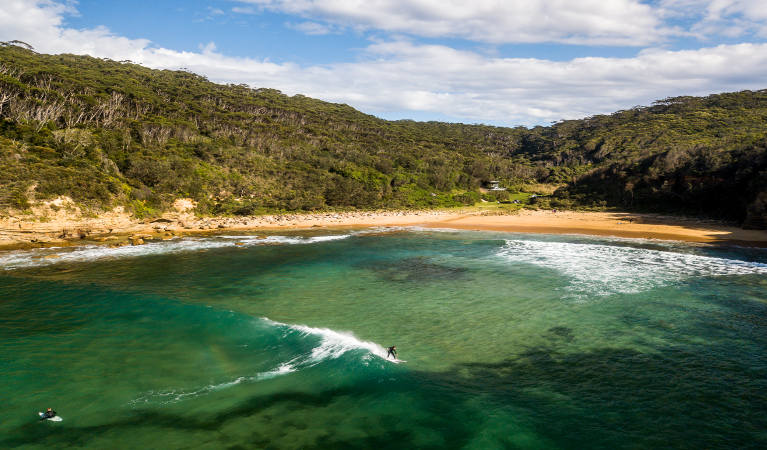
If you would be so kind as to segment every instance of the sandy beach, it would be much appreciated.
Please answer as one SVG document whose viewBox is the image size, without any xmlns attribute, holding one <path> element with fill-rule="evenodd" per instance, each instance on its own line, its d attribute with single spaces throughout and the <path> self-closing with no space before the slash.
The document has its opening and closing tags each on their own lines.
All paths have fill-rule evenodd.
<svg viewBox="0 0 767 450">
<path fill-rule="evenodd" d="M 564 234 L 576 234 L 683 241 L 691 242 L 731 244 L 763 247 L 767 245 L 767 230 L 746 230 L 714 221 L 654 214 L 643 214 L 612 212 L 551 211 L 547 210 L 522 210 L 514 215 L 468 215 L 452 218 L 447 218 L 439 223 L 429 225 L 450 228 L 477 230 L 488 230 L 531 233 Z"/>
<path fill-rule="evenodd" d="M 59 245 L 76 245 L 83 242 L 100 242 L 114 246 L 133 244 L 138 245 L 152 239 L 169 239 L 177 235 L 239 231 L 272 231 L 288 229 L 354 228 L 400 226 L 557 234 L 579 234 L 756 246 L 767 247 L 767 230 L 745 230 L 720 223 L 670 216 L 613 212 L 588 212 L 537 210 L 523 210 L 510 214 L 500 214 L 475 208 L 425 211 L 390 211 L 295 214 L 245 217 L 197 217 L 182 207 L 177 212 L 164 214 L 160 219 L 138 220 L 119 210 L 93 217 L 69 214 L 62 210 L 45 216 L 45 221 L 33 220 L 24 216 L 10 216 L 0 219 L 0 248 L 41 247 Z"/>
</svg>

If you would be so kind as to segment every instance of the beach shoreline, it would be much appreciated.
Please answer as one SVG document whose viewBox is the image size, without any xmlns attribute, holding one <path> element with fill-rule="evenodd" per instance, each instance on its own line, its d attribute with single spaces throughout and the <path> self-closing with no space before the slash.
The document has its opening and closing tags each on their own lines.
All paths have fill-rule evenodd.
<svg viewBox="0 0 767 450">
<path fill-rule="evenodd" d="M 570 234 L 666 240 L 713 244 L 767 247 L 767 230 L 747 230 L 712 221 L 656 214 L 538 210 L 522 210 L 507 214 L 473 208 L 462 209 L 407 211 L 374 211 L 290 214 L 246 217 L 198 217 L 188 212 L 168 213 L 159 218 L 151 220 L 139 220 L 119 211 L 95 217 L 69 217 L 63 214 L 43 221 L 38 221 L 12 216 L 0 219 L 0 250 L 77 245 L 99 243 L 110 246 L 139 245 L 151 240 L 171 239 L 178 236 L 218 234 L 236 232 L 263 232 L 384 227 L 421 227 L 426 228 L 554 234 Z"/>
<path fill-rule="evenodd" d="M 604 236 L 689 242 L 708 244 L 733 245 L 756 247 L 767 247 L 767 230 L 747 230 L 720 222 L 686 217 L 644 213 L 564 211 L 550 210 L 521 210 L 518 215 L 506 216 L 467 216 L 443 221 L 439 226 L 447 228 L 473 230 L 547 234 Z"/>
</svg>

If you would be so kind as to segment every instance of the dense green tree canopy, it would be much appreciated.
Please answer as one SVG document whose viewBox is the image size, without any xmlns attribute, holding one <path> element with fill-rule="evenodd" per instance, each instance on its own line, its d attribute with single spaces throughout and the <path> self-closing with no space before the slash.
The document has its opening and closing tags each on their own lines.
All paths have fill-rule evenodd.
<svg viewBox="0 0 767 450">
<path fill-rule="evenodd" d="M 31 200 L 68 195 L 78 203 L 96 210 L 124 204 L 140 215 L 163 211 L 175 197 L 190 197 L 199 202 L 199 213 L 248 214 L 278 210 L 427 207 L 474 203 L 480 184 L 496 178 L 508 187 L 536 181 L 563 185 L 548 202 L 556 206 L 605 206 L 681 212 L 720 217 L 759 224 L 767 201 L 767 91 L 728 93 L 701 98 L 685 97 L 666 99 L 651 106 L 529 129 L 411 121 L 384 121 L 344 105 L 328 103 L 298 95 L 289 97 L 275 90 L 216 84 L 189 72 L 151 70 L 135 64 L 74 55 L 43 55 L 15 45 L 0 45 L 0 207 L 25 208 Z"/>
</svg>

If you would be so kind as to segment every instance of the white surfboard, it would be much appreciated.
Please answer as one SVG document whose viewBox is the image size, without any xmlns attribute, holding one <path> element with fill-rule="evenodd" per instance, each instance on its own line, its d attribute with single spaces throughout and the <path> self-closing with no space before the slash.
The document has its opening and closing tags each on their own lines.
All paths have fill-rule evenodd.
<svg viewBox="0 0 767 450">
<path fill-rule="evenodd" d="M 59 422 L 63 420 L 60 416 L 56 416 L 49 418 L 45 419 L 47 420 L 57 422 Z M 42 412 L 40 412 L 38 413 L 41 418 L 44 417 L 44 413 Z"/>
</svg>

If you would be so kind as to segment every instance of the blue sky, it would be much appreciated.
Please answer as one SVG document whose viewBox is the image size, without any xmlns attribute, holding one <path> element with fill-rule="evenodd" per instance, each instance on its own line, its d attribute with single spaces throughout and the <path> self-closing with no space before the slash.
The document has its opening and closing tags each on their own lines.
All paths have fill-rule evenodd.
<svg viewBox="0 0 767 450">
<path fill-rule="evenodd" d="M 390 119 L 441 120 L 516 126 L 532 126 L 558 120 L 612 112 L 670 96 L 691 95 L 767 87 L 767 8 L 762 0 L 506 0 L 366 0 L 137 0 L 131 1 L 3 0 L 0 4 L 0 40 L 19 39 L 31 43 L 39 52 L 87 54 L 119 60 L 128 59 L 150 67 L 175 69 L 184 67 L 220 82 L 246 83 L 252 86 L 276 88 L 290 95 L 299 93 L 329 101 L 347 103 L 364 112 Z"/>
<path fill-rule="evenodd" d="M 265 10 L 244 14 L 232 11 L 238 8 L 237 2 L 190 0 L 181 2 L 138 0 L 130 2 L 112 2 L 80 0 L 77 5 L 78 15 L 65 16 L 65 26 L 81 29 L 105 25 L 116 34 L 132 38 L 148 38 L 157 46 L 190 51 L 198 50 L 201 44 L 215 42 L 220 51 L 231 56 L 268 58 L 274 61 L 291 61 L 303 64 L 320 64 L 332 62 L 351 62 L 360 58 L 360 50 L 367 46 L 370 39 L 383 38 L 385 34 L 378 30 L 357 31 L 348 29 L 321 35 L 309 34 L 291 27 L 291 24 L 306 22 L 301 17 Z M 544 56 L 548 59 L 562 61 L 574 58 L 593 55 L 627 57 L 636 55 L 642 48 L 634 46 L 612 46 L 564 45 L 546 42 L 542 43 L 489 44 L 465 39 L 413 36 L 418 42 L 446 45 L 454 48 L 484 52 L 497 56 L 531 58 Z M 672 43 L 679 48 L 698 44 L 694 41 L 679 39 Z"/>
<path fill-rule="evenodd" d="M 352 61 L 356 59 L 355 47 L 365 47 L 364 39 L 357 33 L 332 34 L 319 36 L 306 34 L 284 25 L 296 19 L 282 13 L 241 14 L 230 11 L 237 3 L 229 1 L 208 1 L 190 0 L 181 2 L 136 0 L 131 2 L 110 2 L 86 0 L 78 3 L 77 8 L 79 16 L 66 16 L 65 25 L 75 28 L 92 28 L 103 24 L 116 34 L 132 38 L 148 38 L 154 45 L 178 50 L 197 51 L 201 46 L 213 41 L 223 53 L 232 56 L 266 58 L 280 62 L 291 61 L 303 64 L 319 64 L 331 61 Z"/>
</svg>

